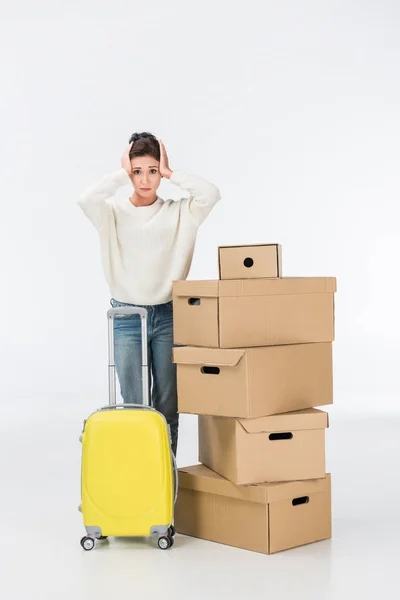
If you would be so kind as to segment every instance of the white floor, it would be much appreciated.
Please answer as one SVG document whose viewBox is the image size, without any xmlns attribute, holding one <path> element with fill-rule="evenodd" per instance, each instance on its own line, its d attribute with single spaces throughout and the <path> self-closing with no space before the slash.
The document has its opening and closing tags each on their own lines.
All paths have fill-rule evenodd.
<svg viewBox="0 0 400 600">
<path fill-rule="evenodd" d="M 399 597 L 400 584 L 397 571 L 400 559 L 400 416 L 342 416 L 331 411 L 331 425 L 327 435 L 328 470 L 332 471 L 333 495 L 333 539 L 271 556 L 266 556 L 178 535 L 173 550 L 162 552 L 143 540 L 121 539 L 99 543 L 93 552 L 84 552 L 78 543 L 84 532 L 79 511 L 79 475 L 80 445 L 78 441 L 82 418 L 88 415 L 72 406 L 60 417 L 54 405 L 51 410 L 33 406 L 19 418 L 15 409 L 4 413 L 0 425 L 1 492 L 0 497 L 1 532 L 0 543 L 0 596 L 5 599 L 37 600 L 83 598 L 191 598 L 264 598 L 271 594 L 277 599 L 312 600 L 351 599 L 355 596 L 361 600 L 389 595 Z M 195 458 L 194 421 L 182 419 L 180 466 Z"/>
</svg>

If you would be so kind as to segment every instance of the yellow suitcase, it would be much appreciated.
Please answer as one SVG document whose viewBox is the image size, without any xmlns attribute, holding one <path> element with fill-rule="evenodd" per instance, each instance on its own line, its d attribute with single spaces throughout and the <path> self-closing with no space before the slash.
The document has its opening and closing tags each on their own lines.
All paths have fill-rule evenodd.
<svg viewBox="0 0 400 600">
<path fill-rule="evenodd" d="M 147 310 L 139 307 L 110 308 L 108 312 L 109 372 L 109 405 L 98 410 L 85 421 L 81 437 L 82 447 L 81 492 L 82 499 L 80 508 L 87 534 L 80 541 L 84 550 L 93 550 L 96 541 L 112 536 L 155 536 L 159 547 L 164 550 L 172 547 L 175 533 L 173 522 L 174 505 L 178 488 L 175 458 L 172 452 L 169 427 L 163 415 L 149 406 L 148 366 L 147 359 Z M 116 314 L 140 314 L 142 327 L 142 367 L 143 405 L 129 404 L 116 404 L 116 380 L 114 354 L 114 318 Z"/>
</svg>

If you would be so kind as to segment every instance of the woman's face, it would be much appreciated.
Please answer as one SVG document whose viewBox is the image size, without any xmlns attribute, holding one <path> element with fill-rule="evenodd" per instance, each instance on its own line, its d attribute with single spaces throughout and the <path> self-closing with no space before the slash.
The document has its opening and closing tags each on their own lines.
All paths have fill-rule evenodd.
<svg viewBox="0 0 400 600">
<path fill-rule="evenodd" d="M 144 198 L 144 199 L 151 198 L 156 192 L 160 184 L 162 178 L 159 169 L 159 161 L 150 156 L 145 156 L 141 157 L 135 157 L 131 159 L 132 172 L 131 173 L 131 178 L 136 194 Z"/>
</svg>

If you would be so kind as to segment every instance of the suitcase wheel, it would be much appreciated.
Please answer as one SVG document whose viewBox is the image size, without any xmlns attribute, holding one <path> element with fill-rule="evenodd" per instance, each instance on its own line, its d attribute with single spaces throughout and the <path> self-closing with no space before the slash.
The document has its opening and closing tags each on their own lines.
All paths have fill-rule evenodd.
<svg viewBox="0 0 400 600">
<path fill-rule="evenodd" d="M 176 533 L 175 527 L 172 524 L 168 529 L 168 533 L 169 537 L 174 537 Z"/>
<path fill-rule="evenodd" d="M 90 537 L 84 536 L 81 540 L 80 542 L 82 547 L 85 551 L 89 551 L 93 549 L 95 545 L 95 541 L 94 539 Z"/>
<path fill-rule="evenodd" d="M 172 547 L 174 542 L 174 539 L 168 535 L 169 536 L 160 536 L 158 539 L 158 545 L 161 550 L 166 550 Z"/>
</svg>

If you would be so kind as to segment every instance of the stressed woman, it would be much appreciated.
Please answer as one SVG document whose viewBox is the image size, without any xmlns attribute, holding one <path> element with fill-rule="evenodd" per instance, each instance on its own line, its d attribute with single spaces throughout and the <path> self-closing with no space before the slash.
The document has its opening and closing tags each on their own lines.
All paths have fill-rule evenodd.
<svg viewBox="0 0 400 600">
<path fill-rule="evenodd" d="M 148 354 L 150 373 L 152 406 L 163 414 L 171 428 L 172 450 L 176 456 L 178 433 L 176 366 L 172 362 L 173 331 L 172 284 L 174 280 L 186 279 L 190 268 L 198 229 L 220 198 L 219 190 L 215 185 L 195 175 L 171 169 L 164 145 L 150 133 L 133 133 L 121 161 L 121 168 L 111 173 L 89 188 L 80 196 L 78 203 L 99 233 L 103 268 L 110 290 L 112 306 L 144 306 L 148 311 Z M 141 404 L 142 400 L 141 361 L 141 329 L 140 316 L 117 317 L 114 322 L 115 344 L 115 363 L 124 402 Z M 189 193 L 189 197 L 178 200 L 164 200 L 156 194 L 163 176 Z M 128 184 L 133 186 L 133 194 L 120 200 L 114 198 L 117 188 Z"/>
</svg>

